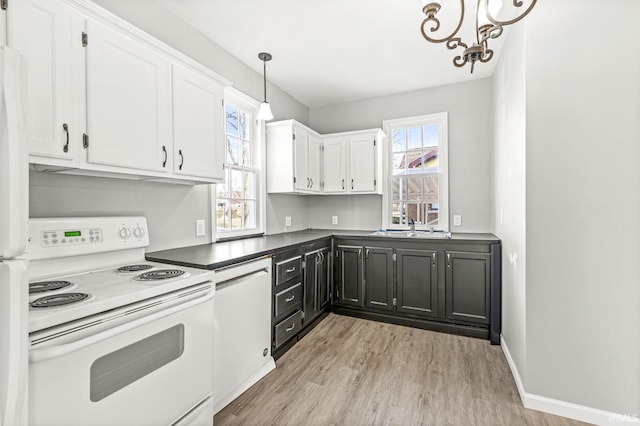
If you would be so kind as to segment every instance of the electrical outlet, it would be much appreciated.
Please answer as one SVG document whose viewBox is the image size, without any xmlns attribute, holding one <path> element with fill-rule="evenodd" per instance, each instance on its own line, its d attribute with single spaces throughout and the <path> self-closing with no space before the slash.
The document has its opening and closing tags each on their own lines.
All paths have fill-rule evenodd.
<svg viewBox="0 0 640 426">
<path fill-rule="evenodd" d="M 285 226 L 292 226 L 292 223 L 291 216 L 286 216 L 285 219 Z"/>
<path fill-rule="evenodd" d="M 456 226 L 461 226 L 462 222 L 462 220 L 461 215 L 454 215 L 453 218 L 453 225 Z"/>
<path fill-rule="evenodd" d="M 205 226 L 205 220 L 196 220 L 196 237 L 205 236 L 206 231 Z"/>
<path fill-rule="evenodd" d="M 332 216 L 332 225 L 338 225 L 338 216 Z"/>
</svg>

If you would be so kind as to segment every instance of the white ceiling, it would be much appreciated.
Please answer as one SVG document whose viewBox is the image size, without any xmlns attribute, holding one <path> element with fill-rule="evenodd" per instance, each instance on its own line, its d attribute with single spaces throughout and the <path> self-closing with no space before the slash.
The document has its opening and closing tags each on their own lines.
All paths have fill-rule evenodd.
<svg viewBox="0 0 640 426">
<path fill-rule="evenodd" d="M 477 64 L 474 73 L 470 75 L 470 67 L 457 68 L 452 65 L 453 57 L 461 53 L 461 48 L 455 51 L 448 50 L 445 45 L 428 43 L 421 37 L 420 26 L 424 16 L 421 11 L 421 0 L 158 0 L 160 4 L 193 26 L 253 69 L 262 73 L 262 63 L 258 58 L 258 52 L 266 51 L 273 55 L 273 60 L 267 64 L 267 78 L 309 108 L 489 77 L 493 72 L 497 58 L 486 64 Z M 451 26 L 459 13 L 458 2 L 444 0 L 441 15 L 449 16 Z M 468 16 L 464 25 L 463 41 L 473 42 L 472 16 Z M 492 44 L 499 51 L 500 39 Z M 467 16 L 473 8 L 470 3 L 467 7 Z"/>
</svg>

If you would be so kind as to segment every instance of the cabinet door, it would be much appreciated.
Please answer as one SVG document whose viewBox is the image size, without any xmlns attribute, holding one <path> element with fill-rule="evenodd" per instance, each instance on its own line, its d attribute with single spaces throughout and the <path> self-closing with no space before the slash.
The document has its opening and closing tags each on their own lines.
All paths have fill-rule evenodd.
<svg viewBox="0 0 640 426">
<path fill-rule="evenodd" d="M 339 137 L 324 139 L 324 166 L 323 171 L 324 193 L 335 193 L 346 192 L 347 183 L 346 180 L 346 147 L 347 145 L 346 138 Z"/>
<path fill-rule="evenodd" d="M 308 191 L 310 186 L 310 181 L 308 171 L 308 136 L 306 132 L 300 129 L 294 127 L 293 135 L 294 137 L 294 169 L 295 189 L 303 191 Z"/>
<path fill-rule="evenodd" d="M 386 310 L 393 310 L 393 248 L 365 247 L 365 304 L 367 307 Z"/>
<path fill-rule="evenodd" d="M 423 250 L 397 249 L 397 311 L 432 317 L 438 316 L 437 260 L 437 255 L 435 251 Z"/>
<path fill-rule="evenodd" d="M 30 112 L 28 125 L 29 135 L 29 151 L 32 162 L 65 166 L 73 166 L 77 164 L 77 152 L 82 133 L 72 118 L 72 79 L 73 74 L 72 49 L 77 48 L 82 49 L 80 38 L 75 38 L 76 46 L 72 46 L 72 20 L 73 16 L 71 8 L 57 1 L 31 0 L 29 9 L 29 26 L 18 31 L 29 31 L 29 43 L 25 54 L 28 58 L 28 103 Z M 33 156 L 42 157 L 35 160 Z"/>
<path fill-rule="evenodd" d="M 320 192 L 322 188 L 321 187 L 321 146 L 322 148 L 321 140 L 315 136 L 309 135 L 308 140 L 308 175 L 310 182 L 309 190 L 313 192 Z"/>
<path fill-rule="evenodd" d="M 87 162 L 91 163 L 158 172 L 165 172 L 171 169 L 169 162 L 171 158 L 171 77 L 170 63 L 166 58 L 129 38 L 90 20 L 87 24 L 89 42 L 87 48 L 87 111 L 89 142 Z"/>
<path fill-rule="evenodd" d="M 318 285 L 318 264 L 321 256 L 316 252 L 304 256 L 304 263 L 305 267 L 304 278 L 304 312 L 303 325 L 312 321 L 317 315 L 319 311 L 319 305 L 318 294 L 319 290 Z"/>
<path fill-rule="evenodd" d="M 462 320 L 475 323 L 488 324 L 490 315 L 490 254 L 449 251 L 446 254 L 446 317 L 450 319 Z"/>
<path fill-rule="evenodd" d="M 373 192 L 377 183 L 375 180 L 375 168 L 376 156 L 375 139 L 373 135 L 353 136 L 349 141 L 349 185 L 348 187 L 351 192 Z"/>
<path fill-rule="evenodd" d="M 223 120 L 223 111 L 222 107 L 223 89 L 217 82 L 198 73 L 173 65 L 173 127 L 174 173 L 178 174 L 211 179 L 223 179 L 223 159 L 222 154 L 224 147 L 222 124 Z"/>
<path fill-rule="evenodd" d="M 356 246 L 338 246 L 337 258 L 338 264 L 338 303 L 346 305 L 364 306 L 362 294 L 363 293 L 362 276 L 362 247 Z"/>
<path fill-rule="evenodd" d="M 330 290 L 331 282 L 330 280 L 331 274 L 330 249 L 328 248 L 321 251 L 321 260 L 319 264 L 318 277 L 318 286 L 319 290 L 318 294 L 319 300 L 319 304 L 320 308 L 324 308 L 326 306 L 330 303 Z"/>
</svg>

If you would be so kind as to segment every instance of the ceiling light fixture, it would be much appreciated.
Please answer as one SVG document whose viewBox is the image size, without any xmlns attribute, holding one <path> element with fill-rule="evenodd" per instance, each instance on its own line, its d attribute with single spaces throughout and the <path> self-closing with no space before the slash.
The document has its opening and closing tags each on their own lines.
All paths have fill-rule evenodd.
<svg viewBox="0 0 640 426">
<path fill-rule="evenodd" d="M 538 0 L 531 0 L 531 4 L 520 14 L 511 20 L 499 21 L 496 16 L 502 5 L 502 0 L 477 0 L 475 18 L 475 24 L 476 42 L 469 46 L 456 36 L 462 25 L 465 11 L 464 0 L 460 0 L 461 8 L 460 17 L 457 25 L 451 34 L 443 38 L 433 38 L 428 35 L 425 26 L 431 24 L 428 32 L 437 32 L 440 28 L 441 23 L 437 16 L 441 6 L 441 0 L 423 0 L 423 12 L 426 16 L 421 26 L 422 35 L 428 42 L 439 43 L 446 42 L 446 47 L 451 50 L 460 47 L 464 48 L 463 55 L 454 57 L 453 62 L 456 67 L 463 67 L 466 63 L 471 63 L 471 73 L 473 73 L 475 61 L 486 62 L 492 59 L 494 52 L 488 45 L 489 39 L 497 39 L 503 32 L 503 27 L 517 22 L 524 18 L 533 8 Z M 519 0 L 512 0 L 514 7 L 521 8 L 525 2 Z"/>
<path fill-rule="evenodd" d="M 258 54 L 258 58 L 263 61 L 264 69 L 264 74 L 263 72 L 264 80 L 264 101 L 260 105 L 259 110 L 257 115 L 257 119 L 266 121 L 274 119 L 271 109 L 270 104 L 267 102 L 266 91 L 267 82 L 266 77 L 266 62 L 272 60 L 272 55 L 266 52 L 262 52 Z"/>
</svg>

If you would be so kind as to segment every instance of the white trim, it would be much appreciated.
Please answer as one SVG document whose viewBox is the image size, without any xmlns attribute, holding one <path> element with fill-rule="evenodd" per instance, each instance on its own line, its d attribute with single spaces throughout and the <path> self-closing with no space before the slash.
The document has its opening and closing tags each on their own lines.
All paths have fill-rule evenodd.
<svg viewBox="0 0 640 426">
<path fill-rule="evenodd" d="M 504 354 L 513 376 L 524 407 L 530 409 L 577 420 L 598 425 L 625 426 L 636 426 L 640 424 L 640 413 L 636 413 L 620 414 L 560 400 L 546 397 L 526 392 L 520 374 L 502 335 L 501 338 L 501 346 Z"/>
<path fill-rule="evenodd" d="M 400 127 L 422 126 L 430 124 L 439 124 L 441 133 L 438 139 L 445 142 L 437 148 L 439 148 L 440 181 L 439 182 L 439 224 L 436 229 L 445 231 L 449 231 L 449 214 L 450 210 L 449 205 L 449 162 L 448 147 L 449 143 L 448 128 L 448 112 L 440 112 L 431 114 L 386 120 L 383 121 L 383 128 L 384 132 L 387 136 L 387 143 L 383 153 L 383 178 L 382 221 L 381 228 L 391 228 L 395 227 L 391 223 L 391 203 L 389 202 L 390 182 L 391 177 L 389 171 L 389 167 L 391 160 L 391 153 L 393 145 L 391 128 Z M 429 226 L 423 225 L 415 227 L 427 229 Z"/>
</svg>

